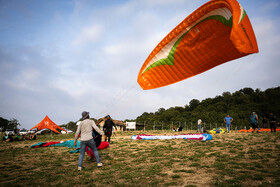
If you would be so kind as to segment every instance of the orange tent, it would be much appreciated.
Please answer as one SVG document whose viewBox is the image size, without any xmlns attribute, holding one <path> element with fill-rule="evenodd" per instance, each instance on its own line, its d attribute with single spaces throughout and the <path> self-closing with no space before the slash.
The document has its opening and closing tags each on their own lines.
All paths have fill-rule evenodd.
<svg viewBox="0 0 280 187">
<path fill-rule="evenodd" d="M 37 128 L 39 130 L 46 129 L 46 128 L 51 130 L 57 133 L 61 133 L 60 132 L 56 130 L 59 129 L 65 131 L 64 129 L 63 129 L 52 121 L 53 120 L 49 120 L 51 119 L 46 115 L 46 116 L 42 121 L 32 128 L 29 130 L 35 129 L 33 128 Z"/>
</svg>

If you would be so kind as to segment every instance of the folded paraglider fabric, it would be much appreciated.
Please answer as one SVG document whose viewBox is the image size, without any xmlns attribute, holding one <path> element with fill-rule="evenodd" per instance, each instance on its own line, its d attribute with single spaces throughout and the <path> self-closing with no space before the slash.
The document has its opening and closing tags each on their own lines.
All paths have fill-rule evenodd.
<svg viewBox="0 0 280 187">
<path fill-rule="evenodd" d="M 76 148 L 80 148 L 80 141 L 77 141 L 77 145 L 75 147 L 74 142 L 74 140 L 70 140 L 66 141 L 61 141 L 61 142 L 57 144 L 53 144 L 49 146 L 61 147 Z"/>
<path fill-rule="evenodd" d="M 62 141 L 57 141 L 59 142 L 42 142 L 32 145 L 31 148 L 46 147 L 53 146 L 53 145 L 62 143 Z"/>
<path fill-rule="evenodd" d="M 70 153 L 75 153 L 80 152 L 80 141 L 77 141 L 77 145 L 75 147 L 74 142 L 74 140 L 69 140 L 67 141 L 49 142 L 42 142 L 32 145 L 31 148 L 48 147 L 60 147 L 77 148 L 74 150 L 70 151 Z M 101 142 L 97 149 L 101 150 L 105 149 L 109 147 L 109 143 L 107 142 Z M 94 157 L 93 151 L 90 148 L 86 147 L 86 151 L 89 156 Z"/>
<path fill-rule="evenodd" d="M 162 140 L 169 139 L 181 139 L 196 140 L 200 140 L 204 141 L 208 140 L 212 140 L 212 136 L 209 134 L 191 134 L 173 135 L 153 135 L 142 134 L 138 135 L 133 135 L 131 138 L 131 139 L 136 140 L 153 140 L 158 139 Z"/>
<path fill-rule="evenodd" d="M 272 129 L 265 128 L 261 128 L 257 130 L 260 132 L 270 132 L 271 130 Z M 252 132 L 255 130 L 251 129 L 247 129 L 249 130 L 243 129 L 242 129 L 237 132 Z M 276 131 L 280 131 L 280 129 L 276 129 Z"/>
<path fill-rule="evenodd" d="M 64 141 L 48 142 L 42 142 L 32 145 L 31 148 L 46 147 L 54 146 L 59 147 L 63 147 L 76 148 L 80 148 L 80 143 L 81 142 L 77 141 L 77 146 L 74 146 L 74 140 L 67 140 L 69 141 Z"/>
<path fill-rule="evenodd" d="M 215 129 L 208 131 L 212 134 L 219 134 L 227 132 L 226 131 L 226 129 L 224 128 L 213 128 Z M 231 134 L 231 131 L 230 132 Z"/>
</svg>

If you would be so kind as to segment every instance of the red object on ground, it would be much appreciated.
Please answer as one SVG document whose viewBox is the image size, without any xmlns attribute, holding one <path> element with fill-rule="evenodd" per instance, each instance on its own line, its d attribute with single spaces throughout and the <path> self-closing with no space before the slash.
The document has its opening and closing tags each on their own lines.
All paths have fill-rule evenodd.
<svg viewBox="0 0 280 187">
<path fill-rule="evenodd" d="M 48 147 L 48 146 L 60 143 L 62 142 L 60 141 L 56 142 L 48 142 L 42 145 L 42 147 Z"/>
<path fill-rule="evenodd" d="M 100 142 L 102 143 L 97 147 L 98 150 L 102 150 L 108 148 L 109 147 L 109 143 L 105 141 L 104 142 Z M 95 158 L 94 155 L 93 151 L 90 149 L 89 149 L 88 145 L 86 148 L 86 152 L 90 157 Z"/>
<path fill-rule="evenodd" d="M 141 140 L 142 139 L 141 136 L 155 136 L 153 135 L 144 134 L 140 134 L 136 136 L 138 137 L 135 139 Z"/>
<path fill-rule="evenodd" d="M 38 148 L 44 146 L 42 145 L 38 145 L 36 146 L 32 147 L 34 148 Z"/>
<path fill-rule="evenodd" d="M 47 147 L 54 144 L 61 143 L 60 141 L 58 142 L 52 142 L 42 143 L 39 145 L 33 147 L 33 148 L 46 147 Z"/>
<path fill-rule="evenodd" d="M 101 143 L 98 147 L 97 149 L 101 150 L 105 149 L 109 147 L 109 142 L 103 141 L 105 142 L 101 142 Z"/>
</svg>

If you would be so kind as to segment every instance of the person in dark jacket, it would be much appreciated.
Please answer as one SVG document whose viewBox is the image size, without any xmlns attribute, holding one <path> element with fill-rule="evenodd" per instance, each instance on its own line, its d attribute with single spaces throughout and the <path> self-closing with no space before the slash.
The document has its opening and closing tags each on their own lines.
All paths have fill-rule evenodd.
<svg viewBox="0 0 280 187">
<path fill-rule="evenodd" d="M 264 116 L 262 121 L 263 127 L 264 128 L 268 128 L 268 121 L 267 116 Z"/>
<path fill-rule="evenodd" d="M 269 116 L 269 122 L 271 130 L 271 132 L 276 132 L 276 119 L 275 115 L 272 114 L 274 113 L 270 113 Z"/>
<path fill-rule="evenodd" d="M 115 124 L 109 114 L 107 117 L 106 115 L 106 120 L 104 124 L 103 129 L 105 136 L 105 141 L 108 141 L 110 144 L 110 139 L 112 135 L 113 127 L 114 125 L 115 129 L 117 129 Z"/>
</svg>

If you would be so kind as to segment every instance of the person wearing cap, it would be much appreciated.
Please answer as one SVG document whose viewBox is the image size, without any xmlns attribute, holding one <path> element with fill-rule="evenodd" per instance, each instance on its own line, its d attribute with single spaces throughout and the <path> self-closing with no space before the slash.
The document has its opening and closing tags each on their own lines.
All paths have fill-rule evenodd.
<svg viewBox="0 0 280 187">
<path fill-rule="evenodd" d="M 102 164 L 100 161 L 99 156 L 95 142 L 93 138 L 92 133 L 93 129 L 95 129 L 95 131 L 101 135 L 104 135 L 103 131 L 100 130 L 96 125 L 94 121 L 89 119 L 89 112 L 84 111 L 83 113 L 82 111 L 82 120 L 78 126 L 77 130 L 75 134 L 75 138 L 74 143 L 75 147 L 77 144 L 77 140 L 80 133 L 80 138 L 81 150 L 79 158 L 78 167 L 78 171 L 82 170 L 82 166 L 83 160 L 85 154 L 86 146 L 89 146 L 92 150 L 94 154 L 95 158 L 97 162 L 97 166 L 101 168 Z"/>
<path fill-rule="evenodd" d="M 224 122 L 226 123 L 226 132 L 230 133 L 228 132 L 230 132 L 231 123 L 233 120 L 233 118 L 229 116 L 229 114 L 226 115 L 228 116 L 224 118 Z"/>
</svg>

